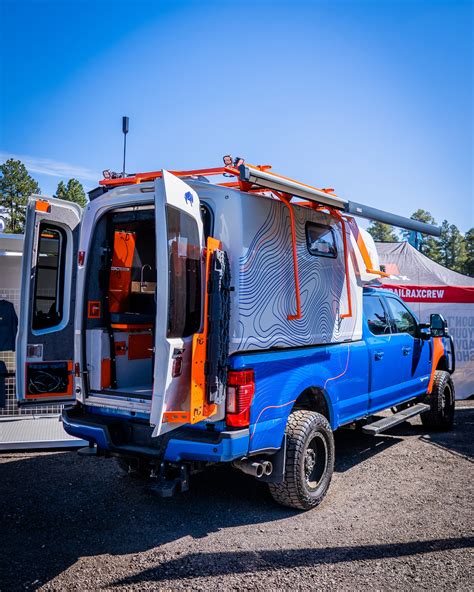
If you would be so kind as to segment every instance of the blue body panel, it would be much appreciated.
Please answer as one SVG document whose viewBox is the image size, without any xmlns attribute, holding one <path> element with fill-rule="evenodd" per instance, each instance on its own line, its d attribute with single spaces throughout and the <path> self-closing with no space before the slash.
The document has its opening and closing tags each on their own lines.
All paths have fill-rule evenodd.
<svg viewBox="0 0 474 592">
<path fill-rule="evenodd" d="M 371 333 L 364 317 L 363 324 L 363 337 L 360 341 L 294 348 L 249 352 L 237 352 L 230 357 L 229 366 L 232 370 L 253 369 L 255 378 L 255 392 L 251 407 L 249 429 L 235 435 L 228 431 L 224 422 L 215 423 L 214 430 L 224 436 L 217 444 L 206 441 L 202 436 L 205 423 L 193 426 L 196 437 L 181 439 L 178 434 L 168 442 L 164 456 L 167 461 L 198 460 L 213 462 L 224 462 L 262 451 L 277 451 L 281 446 L 289 415 L 297 398 L 308 389 L 316 389 L 325 397 L 332 429 L 365 417 L 371 414 L 421 395 L 426 391 L 431 369 L 432 343 L 404 333 L 377 335 Z M 99 447 L 107 449 L 109 445 L 106 435 L 96 426 L 75 425 L 66 418 L 64 426 L 69 434 L 97 443 Z M 378 289 L 376 295 L 394 297 L 393 293 Z M 108 414 L 103 408 L 100 414 Z M 366 293 L 374 293 L 370 288 Z"/>
<path fill-rule="evenodd" d="M 355 342 L 267 352 L 236 354 L 231 357 L 230 364 L 231 369 L 241 369 L 250 368 L 254 369 L 256 388 L 251 410 L 249 452 L 280 447 L 289 414 L 296 399 L 308 388 L 316 387 L 324 394 L 329 410 L 331 427 L 335 429 L 343 424 L 364 416 L 368 413 L 368 350 L 363 340 Z"/>
<path fill-rule="evenodd" d="M 164 460 L 176 462 L 184 460 L 197 460 L 211 462 L 225 462 L 244 457 L 248 454 L 248 448 L 249 436 L 247 430 L 246 433 L 236 438 L 228 439 L 224 439 L 217 444 L 211 444 L 207 442 L 201 442 L 198 440 L 192 440 L 170 439 L 164 456 Z"/>
</svg>

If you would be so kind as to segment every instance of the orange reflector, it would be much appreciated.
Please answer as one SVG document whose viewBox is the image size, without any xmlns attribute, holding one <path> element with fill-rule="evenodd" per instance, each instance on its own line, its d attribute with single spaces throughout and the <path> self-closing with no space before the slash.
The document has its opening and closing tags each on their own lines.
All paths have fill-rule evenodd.
<svg viewBox="0 0 474 592">
<path fill-rule="evenodd" d="M 44 200 L 36 200 L 35 205 L 35 210 L 39 212 L 43 212 L 48 213 L 51 211 L 51 205 L 48 201 Z"/>
</svg>

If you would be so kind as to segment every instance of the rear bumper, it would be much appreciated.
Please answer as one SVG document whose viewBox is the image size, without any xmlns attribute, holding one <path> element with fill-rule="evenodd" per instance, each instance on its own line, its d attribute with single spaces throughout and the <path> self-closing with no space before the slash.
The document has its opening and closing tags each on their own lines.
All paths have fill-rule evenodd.
<svg viewBox="0 0 474 592">
<path fill-rule="evenodd" d="M 75 407 L 71 409 L 64 409 L 62 415 L 64 429 L 69 434 L 96 444 L 98 448 L 112 453 L 130 457 L 142 456 L 162 459 L 173 462 L 188 460 L 193 461 L 224 462 L 241 458 L 248 453 L 249 443 L 249 429 L 230 431 L 211 431 L 189 427 L 182 427 L 157 438 L 151 438 L 152 429 L 150 425 L 140 422 L 135 423 L 128 420 L 93 415 Z"/>
</svg>

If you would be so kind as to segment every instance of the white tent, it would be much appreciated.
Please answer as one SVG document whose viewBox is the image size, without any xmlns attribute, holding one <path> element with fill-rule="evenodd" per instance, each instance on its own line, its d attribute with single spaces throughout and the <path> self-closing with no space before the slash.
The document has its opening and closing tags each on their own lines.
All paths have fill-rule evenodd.
<svg viewBox="0 0 474 592">
<path fill-rule="evenodd" d="M 376 243 L 381 266 L 391 276 L 381 280 L 383 287 L 394 291 L 404 300 L 417 315 L 421 322 L 429 322 L 430 313 L 438 312 L 448 320 L 449 333 L 453 336 L 456 350 L 456 371 L 453 377 L 457 398 L 464 399 L 474 394 L 474 278 L 452 271 L 433 261 L 418 251 L 405 241 L 401 243 Z"/>
</svg>

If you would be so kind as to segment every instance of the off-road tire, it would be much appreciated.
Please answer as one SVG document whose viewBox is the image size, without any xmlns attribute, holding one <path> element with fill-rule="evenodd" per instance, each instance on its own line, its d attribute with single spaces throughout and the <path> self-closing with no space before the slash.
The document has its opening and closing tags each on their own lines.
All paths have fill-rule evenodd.
<svg viewBox="0 0 474 592">
<path fill-rule="evenodd" d="M 420 415 L 422 423 L 425 427 L 435 430 L 446 431 L 452 429 L 454 420 L 455 400 L 455 392 L 453 383 L 449 373 L 441 370 L 436 370 L 431 394 L 427 395 L 424 402 L 430 405 L 430 410 Z"/>
<path fill-rule="evenodd" d="M 325 496 L 330 484 L 334 467 L 335 450 L 333 433 L 327 419 L 321 414 L 305 410 L 297 410 L 290 414 L 286 430 L 286 460 L 284 482 L 269 484 L 270 492 L 275 501 L 285 506 L 302 510 L 308 510 L 319 505 Z M 320 464 L 321 474 L 315 483 L 315 487 L 311 487 L 306 472 L 308 468 L 308 451 L 315 441 L 319 451 L 314 452 L 315 458 Z M 323 455 L 327 455 L 323 465 Z M 316 468 L 316 461 L 313 466 Z"/>
</svg>

